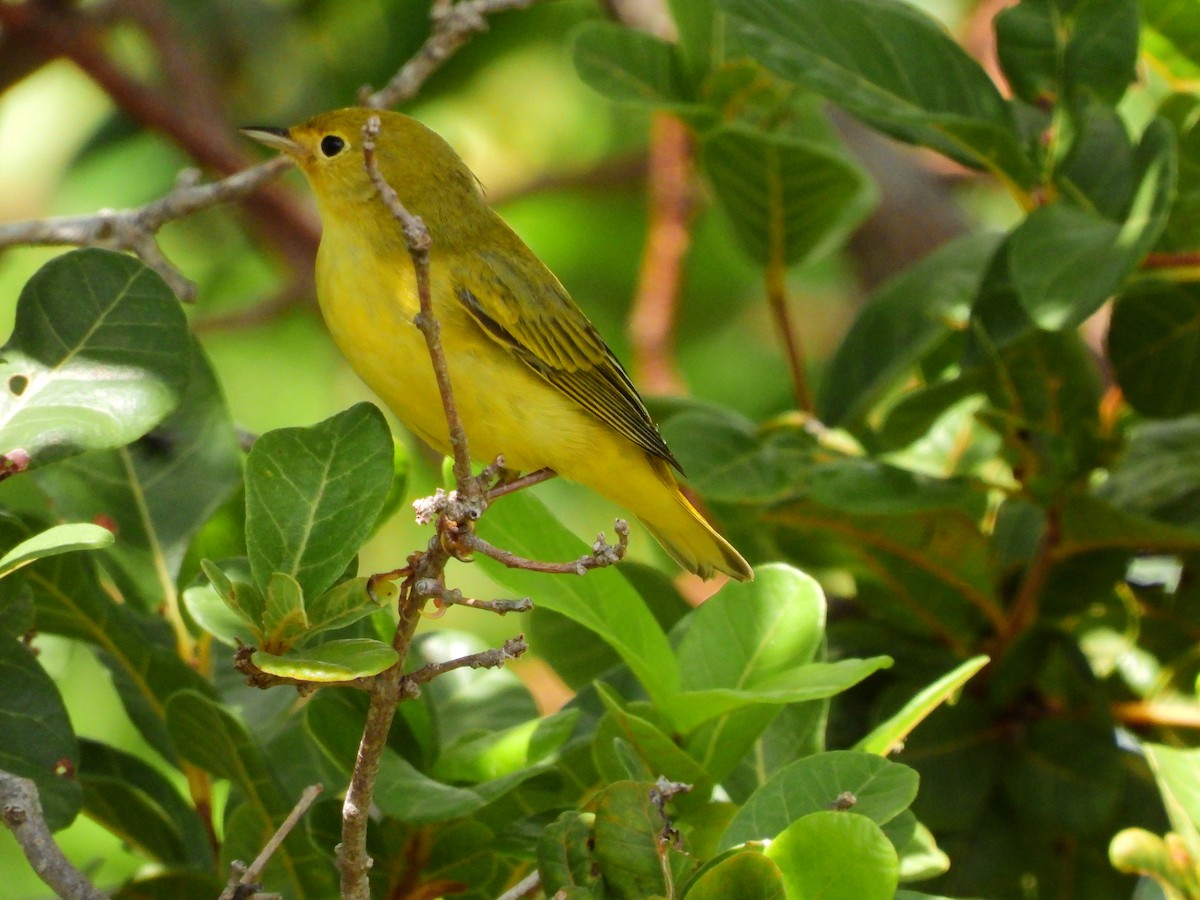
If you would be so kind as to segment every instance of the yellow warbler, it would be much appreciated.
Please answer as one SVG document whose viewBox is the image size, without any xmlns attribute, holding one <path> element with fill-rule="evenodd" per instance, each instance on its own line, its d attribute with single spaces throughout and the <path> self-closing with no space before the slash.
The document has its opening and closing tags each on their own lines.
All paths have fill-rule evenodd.
<svg viewBox="0 0 1200 900">
<path fill-rule="evenodd" d="M 486 203 L 476 178 L 446 141 L 413 119 L 398 113 L 360 109 L 335 110 L 288 129 L 244 128 L 245 134 L 294 158 L 315 193 L 323 226 L 316 271 L 319 303 L 334 340 L 358 374 L 418 436 L 445 453 L 449 450 L 448 429 L 424 339 L 413 321 L 419 307 L 414 271 L 399 224 L 379 197 L 366 171 L 361 132 L 371 114 L 382 119 L 375 152 L 379 170 L 409 211 L 423 219 L 432 237 L 430 264 L 433 309 L 439 323 L 455 397 L 473 456 L 487 463 L 502 453 L 507 468 L 527 472 L 546 467 L 603 495 L 635 514 L 681 566 L 706 578 L 718 571 L 746 581 L 753 571 L 739 553 L 708 524 L 682 494 L 670 467 L 679 467 L 620 363 L 553 274 Z"/>
</svg>

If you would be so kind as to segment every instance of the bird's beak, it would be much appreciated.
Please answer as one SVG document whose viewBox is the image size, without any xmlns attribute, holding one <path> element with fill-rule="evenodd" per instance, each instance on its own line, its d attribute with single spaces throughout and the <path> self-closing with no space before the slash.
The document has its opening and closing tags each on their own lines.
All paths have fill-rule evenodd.
<svg viewBox="0 0 1200 900">
<path fill-rule="evenodd" d="M 247 126 L 239 129 L 241 133 L 267 146 L 281 151 L 294 157 L 303 154 L 303 147 L 291 138 L 288 129 L 269 126 Z"/>
</svg>

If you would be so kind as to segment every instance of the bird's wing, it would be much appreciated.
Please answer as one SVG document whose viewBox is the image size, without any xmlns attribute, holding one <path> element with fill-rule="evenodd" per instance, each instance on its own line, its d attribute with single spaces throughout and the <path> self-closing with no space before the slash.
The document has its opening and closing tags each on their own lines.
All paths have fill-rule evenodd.
<svg viewBox="0 0 1200 900">
<path fill-rule="evenodd" d="M 470 262 L 450 267 L 455 295 L 487 334 L 519 358 L 547 382 L 651 454 L 681 468 L 661 437 L 646 407 L 613 352 L 549 270 L 523 246 L 516 253 L 474 251 Z"/>
</svg>

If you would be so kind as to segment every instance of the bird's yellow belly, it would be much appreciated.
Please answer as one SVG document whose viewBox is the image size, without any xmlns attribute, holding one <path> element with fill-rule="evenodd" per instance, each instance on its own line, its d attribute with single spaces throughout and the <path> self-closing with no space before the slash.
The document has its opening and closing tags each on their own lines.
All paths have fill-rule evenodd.
<svg viewBox="0 0 1200 900">
<path fill-rule="evenodd" d="M 434 303 L 447 358 L 454 395 L 474 460 L 487 463 L 502 453 L 509 468 L 527 472 L 547 465 L 572 480 L 589 481 L 587 460 L 618 449 L 608 445 L 620 438 L 547 383 L 510 352 L 486 335 L 454 297 L 435 294 Z M 449 453 L 448 430 L 425 339 L 413 321 L 418 306 L 409 271 L 387 284 L 376 283 L 362 273 L 380 271 L 375 265 L 331 265 L 318 265 L 318 288 L 323 316 L 336 343 L 357 373 L 407 427 L 440 451 Z M 352 304 L 334 300 L 345 297 L 361 298 Z"/>
</svg>

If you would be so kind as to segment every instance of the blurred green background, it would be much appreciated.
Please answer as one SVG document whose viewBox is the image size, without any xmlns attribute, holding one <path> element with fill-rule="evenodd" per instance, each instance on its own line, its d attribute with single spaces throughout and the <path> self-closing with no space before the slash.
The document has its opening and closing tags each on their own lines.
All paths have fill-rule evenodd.
<svg viewBox="0 0 1200 900">
<path fill-rule="evenodd" d="M 650 122 L 644 114 L 614 106 L 581 84 L 569 60 L 569 34 L 575 23 L 604 12 L 590 0 L 559 0 L 502 15 L 428 82 L 417 101 L 402 108 L 446 136 L 478 175 L 504 216 L 556 273 L 623 360 L 630 360 L 627 324 L 646 232 L 645 157 Z M 267 254 L 238 209 L 226 206 L 169 226 L 160 235 L 164 251 L 200 289 L 189 315 L 220 377 L 235 420 L 250 433 L 317 421 L 368 395 L 325 335 L 313 297 L 271 302 L 289 278 L 281 263 Z M 384 0 L 351 4 L 320 0 L 174 0 L 164 5 L 210 78 L 231 132 L 239 124 L 290 124 L 327 109 L 350 104 L 363 84 L 381 86 L 428 33 L 428 0 Z M 167 192 L 191 159 L 174 144 L 126 117 L 94 82 L 70 62 L 57 59 L 0 86 L 0 222 L 141 205 Z M 793 407 L 787 371 L 762 294 L 761 275 L 740 255 L 721 216 L 701 202 L 688 259 L 677 334 L 680 366 L 691 396 L 737 410 L 757 422 Z M 82 646 L 48 638 L 39 640 L 43 664 L 63 687 L 76 732 L 137 751 L 141 741 L 126 719 L 102 668 Z M 814 375 L 839 340 L 861 299 L 853 261 L 829 257 L 791 273 L 788 286 Z M 60 837 L 69 857 L 96 860 L 91 874 L 111 884 L 137 863 L 108 835 L 81 818 Z M 551 483 L 536 489 L 570 527 L 589 542 L 619 511 L 569 483 Z M 0 252 L 0 329 L 7 335 L 21 286 L 58 248 L 18 248 Z M 366 572 L 393 568 L 427 539 L 404 509 L 372 544 L 361 565 Z M 106 35 L 106 47 L 128 72 L 153 82 L 159 61 L 143 33 L 117 25 Z M 0 870 L 6 873 L 4 897 L 46 896 L 7 835 L 0 837 Z M 520 622 L 455 610 L 435 624 L 476 631 L 496 642 L 521 630 Z M 426 495 L 440 480 L 439 461 L 409 439 L 415 463 L 410 496 Z M 635 529 L 631 555 L 674 571 L 653 540 Z M 550 704 L 557 695 L 544 669 L 531 659 L 517 667 Z M 968 207 L 1004 217 L 1014 212 L 970 184 Z M 955 28 L 974 4 L 943 2 L 923 4 Z M 487 594 L 493 589 L 468 565 L 453 572 L 462 589 Z M 296 172 L 284 178 L 306 205 L 310 200 Z"/>
</svg>

